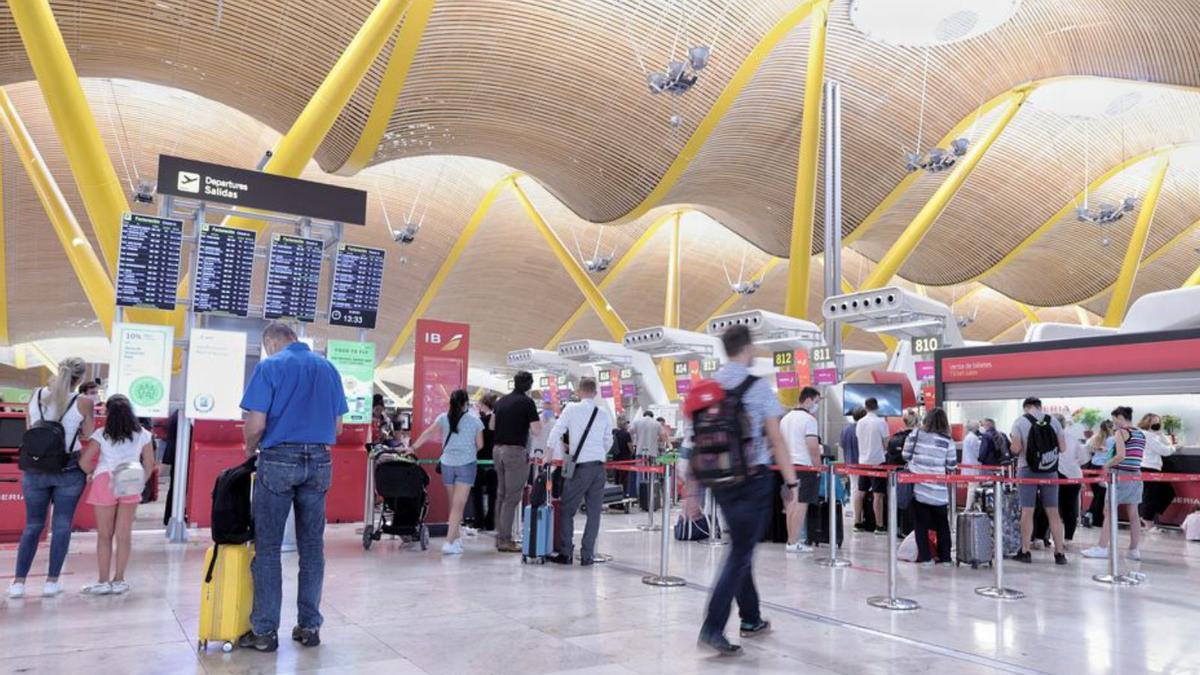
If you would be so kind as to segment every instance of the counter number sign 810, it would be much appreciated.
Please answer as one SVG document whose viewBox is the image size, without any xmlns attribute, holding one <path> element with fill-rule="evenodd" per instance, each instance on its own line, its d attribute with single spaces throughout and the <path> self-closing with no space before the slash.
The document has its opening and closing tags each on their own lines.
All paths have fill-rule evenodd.
<svg viewBox="0 0 1200 675">
<path fill-rule="evenodd" d="M 940 336 L 926 336 L 924 337 L 913 337 L 911 343 L 912 352 L 914 355 L 931 354 L 935 352 L 941 348 Z"/>
</svg>

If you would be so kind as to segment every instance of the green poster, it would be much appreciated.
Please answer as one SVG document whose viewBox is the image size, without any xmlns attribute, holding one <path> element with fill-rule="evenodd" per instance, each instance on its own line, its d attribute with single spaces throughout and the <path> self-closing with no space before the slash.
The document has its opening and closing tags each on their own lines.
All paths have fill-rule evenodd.
<svg viewBox="0 0 1200 675">
<path fill-rule="evenodd" d="M 364 424 L 370 422 L 372 413 L 371 407 L 375 362 L 375 344 L 371 342 L 361 342 L 334 340 L 329 340 L 327 344 L 327 358 L 337 369 L 341 376 L 349 410 L 342 420 L 349 424 Z"/>
</svg>

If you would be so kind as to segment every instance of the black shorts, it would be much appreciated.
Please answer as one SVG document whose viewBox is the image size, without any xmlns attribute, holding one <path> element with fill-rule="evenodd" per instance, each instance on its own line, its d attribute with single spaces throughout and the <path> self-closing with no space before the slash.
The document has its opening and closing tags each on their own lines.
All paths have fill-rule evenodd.
<svg viewBox="0 0 1200 675">
<path fill-rule="evenodd" d="M 887 487 L 887 479 L 868 476 L 859 476 L 858 488 L 860 492 L 886 493 Z"/>
<path fill-rule="evenodd" d="M 815 472 L 801 471 L 796 473 L 799 484 L 798 489 L 798 502 L 808 504 L 815 504 L 819 502 L 820 482 L 823 476 Z"/>
</svg>

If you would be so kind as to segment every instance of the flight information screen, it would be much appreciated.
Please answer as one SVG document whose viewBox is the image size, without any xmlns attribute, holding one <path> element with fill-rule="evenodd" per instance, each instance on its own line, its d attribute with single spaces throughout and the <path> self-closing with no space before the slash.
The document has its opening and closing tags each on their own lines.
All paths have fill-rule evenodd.
<svg viewBox="0 0 1200 675">
<path fill-rule="evenodd" d="M 119 249 L 116 291 L 117 305 L 171 310 L 175 309 L 180 268 L 182 236 L 182 221 L 126 213 L 123 217 Z"/>
<path fill-rule="evenodd" d="M 281 234 L 274 234 L 269 256 L 264 312 L 267 319 L 292 318 L 306 322 L 315 322 L 322 260 L 323 244 L 321 240 Z"/>
<path fill-rule="evenodd" d="M 370 329 L 375 329 L 381 291 L 385 257 L 385 250 L 348 244 L 340 244 L 338 247 L 332 283 L 329 320 L 332 325 L 336 325 Z"/>
<path fill-rule="evenodd" d="M 201 226 L 199 237 L 193 311 L 198 312 L 216 312 L 242 317 L 247 317 L 251 293 L 256 239 L 257 235 L 255 231 L 209 224 Z"/>
</svg>

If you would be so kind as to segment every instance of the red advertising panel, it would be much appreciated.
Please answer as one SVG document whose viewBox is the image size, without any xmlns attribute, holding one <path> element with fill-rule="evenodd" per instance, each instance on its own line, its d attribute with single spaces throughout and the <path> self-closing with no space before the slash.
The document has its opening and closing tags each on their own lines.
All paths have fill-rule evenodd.
<svg viewBox="0 0 1200 675">
<path fill-rule="evenodd" d="M 470 325 L 432 320 L 419 319 L 416 326 L 412 428 L 412 437 L 416 438 L 442 413 L 447 411 L 451 393 L 455 390 L 467 388 L 467 380 Z M 445 522 L 449 512 L 444 490 L 430 489 L 430 508 L 427 520 L 432 523 Z M 421 459 L 437 459 L 441 453 L 440 440 L 415 449 Z M 440 485 L 436 475 L 430 475 L 433 485 Z M 427 465 L 427 470 L 433 472 L 433 465 Z"/>
<path fill-rule="evenodd" d="M 614 409 L 619 416 L 624 413 L 623 398 L 623 391 L 621 385 L 620 372 L 620 368 L 610 368 L 610 387 L 613 394 L 614 404 Z"/>
<path fill-rule="evenodd" d="M 941 362 L 941 380 L 946 383 L 1034 379 L 1097 375 L 1166 372 L 1200 369 L 1200 338 L 1026 351 L 944 358 Z"/>
<path fill-rule="evenodd" d="M 550 404 L 556 418 L 561 413 L 561 393 L 559 389 L 557 376 L 551 375 L 547 377 L 550 394 Z"/>
<path fill-rule="evenodd" d="M 804 348 L 795 349 L 794 356 L 794 371 L 797 377 L 795 386 L 800 388 L 812 385 L 812 377 L 811 364 L 808 350 Z"/>
</svg>

